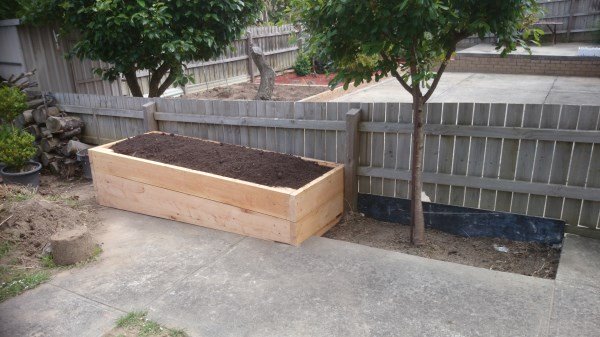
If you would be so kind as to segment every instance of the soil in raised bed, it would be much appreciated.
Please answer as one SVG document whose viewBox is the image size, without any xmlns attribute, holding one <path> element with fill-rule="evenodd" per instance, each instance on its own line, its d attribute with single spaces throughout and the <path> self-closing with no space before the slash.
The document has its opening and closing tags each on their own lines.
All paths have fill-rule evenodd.
<svg viewBox="0 0 600 337">
<path fill-rule="evenodd" d="M 205 91 L 186 95 L 185 98 L 192 99 L 208 99 L 231 100 L 254 100 L 258 90 L 259 84 L 247 83 L 239 83 L 228 86 L 215 88 Z M 272 97 L 272 101 L 298 101 L 303 99 L 329 90 L 326 86 L 279 85 L 275 84 L 274 91 Z"/>
<path fill-rule="evenodd" d="M 536 243 L 511 241 L 506 239 L 457 236 L 433 229 L 426 229 L 426 244 L 418 248 L 410 243 L 410 226 L 379 221 L 356 214 L 347 217 L 323 236 L 330 238 L 428 258 L 495 270 L 551 279 L 555 278 L 561 250 L 547 245 Z M 499 251 L 500 247 L 507 248 L 507 252 Z"/>
<path fill-rule="evenodd" d="M 290 155 L 251 149 L 245 147 L 214 142 L 171 134 L 161 133 L 154 133 L 136 136 L 120 142 L 110 148 L 117 153 L 147 159 L 232 178 L 274 187 L 287 187 L 297 189 L 307 184 L 332 169 L 331 168 Z"/>
</svg>

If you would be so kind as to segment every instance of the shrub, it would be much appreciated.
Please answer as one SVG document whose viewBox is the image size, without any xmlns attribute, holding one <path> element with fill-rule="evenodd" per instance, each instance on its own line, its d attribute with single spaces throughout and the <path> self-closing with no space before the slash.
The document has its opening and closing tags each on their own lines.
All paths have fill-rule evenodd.
<svg viewBox="0 0 600 337">
<path fill-rule="evenodd" d="M 294 65 L 294 69 L 295 73 L 299 76 L 305 76 L 309 74 L 312 70 L 312 61 L 310 57 L 305 53 L 300 53 L 298 56 Z"/>
<path fill-rule="evenodd" d="M 2 162 L 12 169 L 21 170 L 25 165 L 37 152 L 34 144 L 35 138 L 34 136 L 18 128 L 6 126 L 2 126 L 0 129 L 0 162 Z"/>
<path fill-rule="evenodd" d="M 16 87 L 0 86 L 0 121 L 3 123 L 8 123 L 12 122 L 15 118 L 27 108 L 26 99 L 27 101 L 27 96 Z"/>
</svg>

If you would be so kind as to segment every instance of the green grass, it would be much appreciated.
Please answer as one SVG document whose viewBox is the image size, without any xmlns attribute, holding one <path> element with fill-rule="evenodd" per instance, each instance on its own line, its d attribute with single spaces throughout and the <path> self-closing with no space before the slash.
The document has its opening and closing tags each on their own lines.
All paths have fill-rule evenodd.
<svg viewBox="0 0 600 337">
<path fill-rule="evenodd" d="M 81 203 L 78 199 L 71 197 L 67 197 L 60 195 L 56 194 L 58 195 L 50 195 L 45 197 L 45 199 L 51 202 L 56 202 L 61 203 L 67 206 L 72 208 L 76 208 L 81 205 Z"/>
<path fill-rule="evenodd" d="M 157 323 L 147 318 L 147 312 L 139 311 L 135 312 L 131 312 L 119 318 L 116 323 L 116 327 L 120 328 L 137 331 L 139 336 L 145 337 L 156 336 L 182 337 L 186 337 L 187 335 L 182 329 L 172 329 L 164 327 Z"/>
<path fill-rule="evenodd" d="M 10 202 L 20 202 L 28 200 L 32 198 L 36 194 L 36 190 L 34 189 L 20 188 L 14 190 L 7 194 L 7 200 Z"/>
<path fill-rule="evenodd" d="M 25 291 L 33 288 L 49 279 L 50 277 L 49 273 L 45 271 L 32 272 L 32 273 L 21 272 L 13 268 L 9 268 L 0 266 L 0 273 L 2 280 L 0 284 L 0 302 L 20 294 Z"/>
<path fill-rule="evenodd" d="M 3 241 L 1 242 L 0 243 L 0 259 L 1 259 L 11 250 L 12 244 L 8 241 Z"/>
<path fill-rule="evenodd" d="M 47 254 L 41 257 L 41 263 L 44 268 L 56 268 L 57 266 L 55 263 L 51 254 Z"/>
</svg>

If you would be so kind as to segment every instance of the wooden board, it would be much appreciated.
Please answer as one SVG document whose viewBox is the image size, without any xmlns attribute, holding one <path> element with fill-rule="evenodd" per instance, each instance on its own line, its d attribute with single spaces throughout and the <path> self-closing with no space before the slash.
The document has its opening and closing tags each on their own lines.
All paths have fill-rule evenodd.
<svg viewBox="0 0 600 337">
<path fill-rule="evenodd" d="M 262 238 L 280 242 L 290 242 L 290 230 L 291 222 L 283 219 L 198 197 L 114 176 L 100 172 L 94 172 L 94 183 L 96 187 L 97 201 L 102 205 L 158 217 L 226 231 L 249 236 Z"/>
</svg>

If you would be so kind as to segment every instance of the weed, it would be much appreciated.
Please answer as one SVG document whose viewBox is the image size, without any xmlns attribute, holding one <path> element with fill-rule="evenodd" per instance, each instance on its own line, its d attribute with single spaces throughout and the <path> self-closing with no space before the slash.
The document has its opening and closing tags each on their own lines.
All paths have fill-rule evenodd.
<svg viewBox="0 0 600 337">
<path fill-rule="evenodd" d="M 47 255 L 43 255 L 41 259 L 41 263 L 44 268 L 56 268 L 57 266 L 55 263 L 51 254 L 45 254 Z"/>
<path fill-rule="evenodd" d="M 36 190 L 34 189 L 20 188 L 15 188 L 10 191 L 7 196 L 7 200 L 10 202 L 22 202 L 31 199 L 36 194 Z"/>
<path fill-rule="evenodd" d="M 119 318 L 116 323 L 117 328 L 126 329 L 132 331 L 137 331 L 138 336 L 156 336 L 183 337 L 187 337 L 187 335 L 182 329 L 172 329 L 164 327 L 157 323 L 147 318 L 147 312 L 139 311 L 127 313 L 126 315 Z"/>
<path fill-rule="evenodd" d="M 117 321 L 117 327 L 121 327 L 122 328 L 135 326 L 139 324 L 145 317 L 147 313 L 143 312 L 139 311 L 141 312 L 132 312 L 128 313 L 124 316 L 120 317 Z"/>
<path fill-rule="evenodd" d="M 55 194 L 47 196 L 46 195 L 45 199 L 51 202 L 60 203 L 72 208 L 76 208 L 80 205 L 80 201 L 75 197 L 66 197 L 59 194 Z"/>
<path fill-rule="evenodd" d="M 6 268 L 3 268 L 2 273 L 7 276 L 5 281 L 4 276 L 0 288 L 0 302 L 1 302 L 11 297 L 18 295 L 27 290 L 31 289 L 48 280 L 50 276 L 47 272 L 43 271 L 31 273 L 21 273 L 17 271 Z"/>
<path fill-rule="evenodd" d="M 10 250 L 12 246 L 12 244 L 8 241 L 4 241 L 0 242 L 0 259 L 4 257 Z"/>
</svg>

